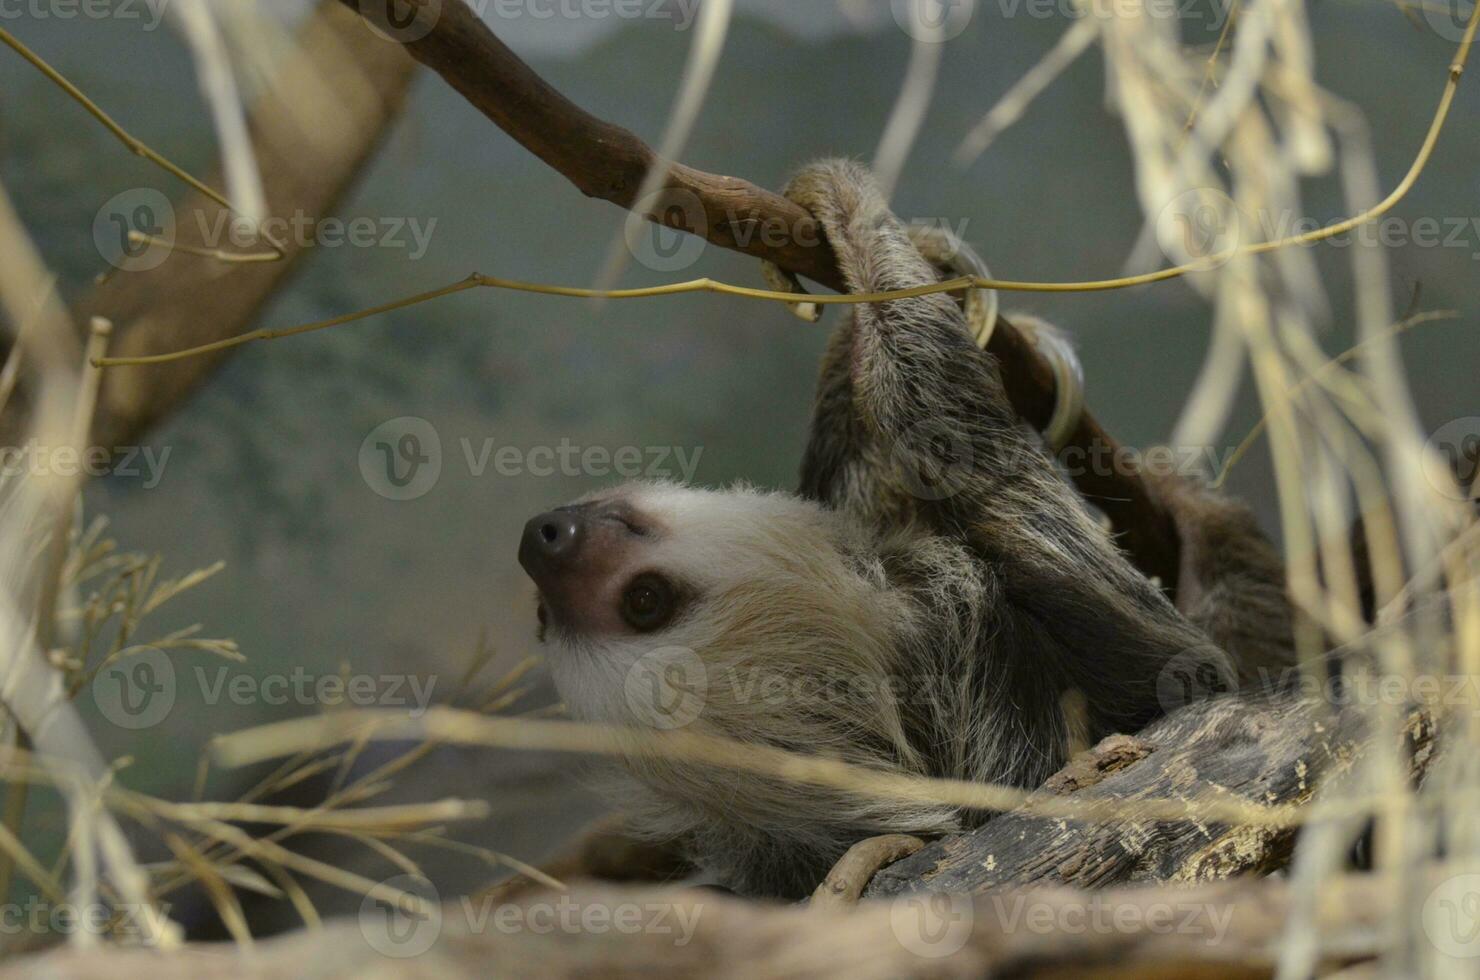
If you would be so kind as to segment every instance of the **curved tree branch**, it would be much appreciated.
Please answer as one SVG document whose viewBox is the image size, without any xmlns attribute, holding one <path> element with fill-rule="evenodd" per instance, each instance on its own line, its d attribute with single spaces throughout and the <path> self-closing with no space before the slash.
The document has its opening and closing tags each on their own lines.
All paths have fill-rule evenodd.
<svg viewBox="0 0 1480 980">
<path fill-rule="evenodd" d="M 506 46 L 464 0 L 406 0 L 392 5 L 343 0 L 404 46 L 515 140 L 568 179 L 585 194 L 631 210 L 641 208 L 647 219 L 700 236 L 712 244 L 776 263 L 781 268 L 835 290 L 844 288 L 833 252 L 813 217 L 788 199 L 736 177 L 711 174 L 673 162 L 664 191 L 646 203 L 634 200 L 657 156 L 652 149 L 631 132 L 587 113 L 553 88 Z M 1147 575 L 1157 577 L 1172 592 L 1178 579 L 1179 543 L 1171 513 L 1137 468 L 1123 459 L 1117 442 L 1086 412 L 1068 444 L 1088 460 L 1114 460 L 1114 466 L 1078 466 L 1072 474 L 1081 491 L 1110 517 L 1127 552 Z M 1053 369 L 1022 332 L 1002 321 L 988 349 L 1001 360 L 1007 393 L 1020 416 L 1040 429 L 1047 425 L 1056 402 Z M 389 23 L 388 15 L 407 9 L 407 1 L 415 7 L 414 17 Z"/>
</svg>

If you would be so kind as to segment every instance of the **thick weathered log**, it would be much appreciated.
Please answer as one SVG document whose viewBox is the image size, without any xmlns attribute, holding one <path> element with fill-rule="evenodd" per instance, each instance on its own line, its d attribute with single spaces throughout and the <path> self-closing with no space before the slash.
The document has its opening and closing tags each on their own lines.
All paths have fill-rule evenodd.
<svg viewBox="0 0 1480 980">
<path fill-rule="evenodd" d="M 1289 826 L 1220 824 L 1203 819 L 1102 819 L 1071 820 L 1041 816 L 1032 797 L 1023 807 L 996 815 L 976 830 L 935 840 L 912 854 L 906 838 L 878 838 L 850 851 L 818 891 L 855 898 L 862 882 L 865 899 L 925 893 L 980 892 L 1009 886 L 1063 884 L 1095 889 L 1135 882 L 1194 883 L 1282 869 L 1288 859 L 1297 829 Z M 1043 785 L 1038 796 L 1066 796 L 1116 804 L 1129 812 L 1142 802 L 1246 801 L 1256 807 L 1299 806 L 1336 784 L 1369 747 L 1367 724 L 1360 709 L 1334 712 L 1319 702 L 1297 700 L 1289 694 L 1254 692 L 1191 702 L 1134 736 L 1115 735 L 1076 757 Z M 561 880 L 588 878 L 627 883 L 672 881 L 686 872 L 680 851 L 670 844 L 639 844 L 624 837 L 620 821 L 608 821 L 545 870 Z M 1403 729 L 1401 750 L 1415 782 L 1424 778 L 1439 748 L 1431 714 L 1415 709 Z M 487 893 L 505 900 L 539 887 L 528 878 L 516 878 Z"/>
<path fill-rule="evenodd" d="M 1115 735 L 1076 759 L 1044 787 L 1043 793 L 1123 801 L 1130 807 L 1140 800 L 1241 798 L 1261 805 L 1305 803 L 1319 787 L 1341 777 L 1361 753 L 1367 736 L 1358 711 L 1334 715 L 1311 703 L 1275 696 L 1221 698 L 1185 706 L 1131 738 Z M 1223 825 L 1200 822 L 1089 822 L 1033 816 L 1030 805 L 998 816 L 971 833 L 941 839 L 876 874 L 865 895 L 877 898 L 919 892 L 977 892 L 1007 885 L 1058 883 L 1097 888 L 1133 881 L 1196 882 L 1276 869 L 1285 863 L 1295 834 L 1292 828 Z M 1432 755 L 1434 734 L 1426 714 L 1414 714 L 1404 735 L 1415 776 L 1421 776 Z"/>
<path fill-rule="evenodd" d="M 790 200 L 737 177 L 714 175 L 673 162 L 662 192 L 643 202 L 635 199 L 651 166 L 659 162 L 655 152 L 632 132 L 586 113 L 543 80 L 493 33 L 466 0 L 399 0 L 395 3 L 342 0 L 405 46 L 416 59 L 431 68 L 503 130 L 587 194 L 631 210 L 641 209 L 648 219 L 699 236 L 716 245 L 773 262 L 781 268 L 836 290 L 844 288 L 832 250 L 813 217 Z M 1114 460 L 1114 465 L 1082 465 L 1071 468 L 1076 484 L 1113 521 L 1122 545 L 1144 572 L 1174 592 L 1180 570 L 1177 532 L 1169 510 L 1117 442 L 1086 411 L 1068 443 L 1083 460 Z M 1052 368 L 1027 336 L 1004 320 L 996 329 L 988 349 L 1002 361 L 1005 387 L 1018 414 L 1042 430 L 1054 411 L 1056 386 Z"/>
<path fill-rule="evenodd" d="M 358 919 L 259 943 L 249 953 L 226 946 L 192 948 L 171 957 L 140 949 L 61 950 L 11 963 L 0 971 L 0 980 L 187 980 L 206 975 L 226 980 L 276 980 L 289 975 L 307 980 L 518 977 L 697 978 L 958 978 L 993 976 L 1025 978 L 1211 978 L 1271 976 L 1291 907 L 1289 889 L 1282 879 L 1250 878 L 1189 888 L 1125 888 L 1090 894 L 1063 887 L 1008 890 L 987 896 L 866 902 L 855 910 L 809 910 L 750 903 L 703 891 L 579 887 L 569 892 L 536 892 L 504 906 L 447 902 L 439 919 L 395 924 L 373 909 Z M 1379 877 L 1353 876 L 1331 881 L 1322 891 L 1311 928 L 1321 939 L 1323 973 L 1374 956 L 1382 943 L 1398 892 Z"/>
</svg>

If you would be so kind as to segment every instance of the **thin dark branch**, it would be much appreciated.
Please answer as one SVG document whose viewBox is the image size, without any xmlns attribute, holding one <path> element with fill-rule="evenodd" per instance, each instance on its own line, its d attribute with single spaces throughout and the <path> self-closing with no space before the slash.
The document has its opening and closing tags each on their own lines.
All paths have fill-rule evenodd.
<svg viewBox="0 0 1480 980">
<path fill-rule="evenodd" d="M 384 20 L 389 11 L 405 11 L 405 4 L 383 5 L 342 0 L 371 19 L 389 36 L 399 39 L 417 60 L 428 66 L 498 126 L 586 194 L 632 210 L 639 204 L 634 199 L 656 157 L 653 150 L 632 132 L 588 114 L 548 84 L 498 38 L 463 0 L 418 0 L 416 17 L 392 25 Z M 833 253 L 813 218 L 790 200 L 739 178 L 710 174 L 674 162 L 664 192 L 653 199 L 663 205 L 644 212 L 649 219 L 700 236 L 715 245 L 774 262 L 779 267 L 835 290 L 843 287 Z M 1086 412 L 1069 444 L 1087 460 L 1114 461 L 1113 465 L 1085 465 L 1074 468 L 1076 485 L 1112 520 L 1124 548 L 1147 575 L 1159 577 L 1169 591 L 1175 590 L 1179 564 L 1178 536 L 1170 513 L 1134 465 L 1127 464 L 1117 442 Z M 1004 321 L 998 328 L 988 349 L 1000 359 L 1009 396 L 1021 417 L 1042 429 L 1055 407 L 1055 383 L 1051 368 L 1023 333 Z"/>
</svg>

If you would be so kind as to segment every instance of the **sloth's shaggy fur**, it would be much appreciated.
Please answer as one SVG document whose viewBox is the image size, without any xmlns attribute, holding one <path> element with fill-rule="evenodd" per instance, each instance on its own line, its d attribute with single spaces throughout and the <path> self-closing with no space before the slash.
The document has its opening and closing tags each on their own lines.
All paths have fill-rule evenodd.
<svg viewBox="0 0 1480 980">
<path fill-rule="evenodd" d="M 874 769 L 1032 787 L 1060 768 L 1074 739 L 1137 730 L 1165 708 L 1157 683 L 1191 674 L 1232 684 L 1235 659 L 1283 657 L 1288 649 L 1288 618 L 1277 560 L 1243 509 L 1181 484 L 1169 490 L 1226 522 L 1234 551 L 1208 570 L 1194 623 L 1130 564 L 1008 403 L 994 358 L 975 347 L 956 302 L 937 295 L 855 307 L 832 339 L 822 371 L 799 496 L 740 488 L 724 492 L 640 484 L 599 495 L 644 516 L 644 540 L 612 575 L 657 571 L 682 586 L 683 610 L 667 627 L 651 634 L 597 635 L 552 629 L 550 660 L 558 688 L 576 716 L 622 724 L 653 723 L 647 680 L 657 695 L 693 699 L 673 724 L 804 753 L 821 753 Z M 974 824 L 987 816 L 943 806 L 880 800 L 643 756 L 627 760 L 616 799 L 641 833 L 682 841 L 695 862 L 741 893 L 788 897 L 807 894 L 848 846 L 867 836 L 885 833 L 939 834 Z M 861 167 L 832 160 L 808 168 L 787 193 L 821 220 L 852 292 L 884 291 L 935 282 L 938 274 L 917 252 Z M 1254 635 L 1237 627 L 1250 607 L 1269 624 Z M 1066 718 L 1066 696 L 1083 708 Z"/>
</svg>

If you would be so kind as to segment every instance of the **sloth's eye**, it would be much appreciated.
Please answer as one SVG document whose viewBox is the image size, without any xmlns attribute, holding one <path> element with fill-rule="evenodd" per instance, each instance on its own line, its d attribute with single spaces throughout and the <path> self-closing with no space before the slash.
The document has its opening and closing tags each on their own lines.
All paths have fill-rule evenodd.
<svg viewBox="0 0 1480 980">
<path fill-rule="evenodd" d="M 624 620 L 629 626 L 640 632 L 652 632 L 664 626 L 672 617 L 676 606 L 674 590 L 665 579 L 655 574 L 644 574 L 635 579 L 627 588 L 622 598 L 621 613 Z"/>
</svg>

